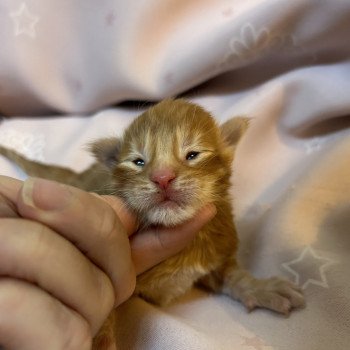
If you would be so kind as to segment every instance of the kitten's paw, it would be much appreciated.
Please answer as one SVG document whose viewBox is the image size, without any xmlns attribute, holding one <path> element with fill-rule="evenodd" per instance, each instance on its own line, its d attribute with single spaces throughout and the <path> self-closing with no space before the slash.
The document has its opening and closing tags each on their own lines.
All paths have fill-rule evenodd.
<svg viewBox="0 0 350 350">
<path fill-rule="evenodd" d="M 305 306 L 305 302 L 303 294 L 300 288 L 288 281 L 277 277 L 272 277 L 272 278 L 260 280 L 258 279 L 254 279 L 249 287 L 241 291 L 240 299 L 249 311 L 251 311 L 257 307 L 263 307 L 283 314 L 288 315 L 293 308 L 300 308 Z"/>
</svg>

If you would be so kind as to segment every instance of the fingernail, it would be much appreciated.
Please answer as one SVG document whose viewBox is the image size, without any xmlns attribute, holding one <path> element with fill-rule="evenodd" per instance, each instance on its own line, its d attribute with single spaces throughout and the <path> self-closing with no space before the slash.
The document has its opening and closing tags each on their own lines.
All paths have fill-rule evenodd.
<svg viewBox="0 0 350 350">
<path fill-rule="evenodd" d="M 24 182 L 21 193 L 23 203 L 31 207 L 43 210 L 49 211 L 56 210 L 60 210 L 68 206 L 72 198 L 72 194 L 67 186 L 56 182 L 43 179 L 35 178 L 29 178 Z"/>
</svg>

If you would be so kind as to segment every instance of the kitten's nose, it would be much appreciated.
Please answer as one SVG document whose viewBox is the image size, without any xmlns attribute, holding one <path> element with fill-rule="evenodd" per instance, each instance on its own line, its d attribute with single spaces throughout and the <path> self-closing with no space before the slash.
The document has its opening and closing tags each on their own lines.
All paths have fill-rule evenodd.
<svg viewBox="0 0 350 350">
<path fill-rule="evenodd" d="M 171 181 L 175 179 L 176 176 L 174 170 L 170 168 L 162 168 L 152 172 L 151 177 L 151 181 L 158 185 L 161 189 L 166 189 L 169 185 Z"/>
</svg>

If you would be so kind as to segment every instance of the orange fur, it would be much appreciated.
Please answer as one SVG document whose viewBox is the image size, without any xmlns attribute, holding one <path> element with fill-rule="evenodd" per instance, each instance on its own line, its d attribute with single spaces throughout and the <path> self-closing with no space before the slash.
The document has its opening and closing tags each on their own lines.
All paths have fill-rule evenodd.
<svg viewBox="0 0 350 350">
<path fill-rule="evenodd" d="M 117 141 L 111 167 L 115 183 L 115 193 L 124 199 L 131 209 L 137 213 L 142 226 L 155 225 L 171 226 L 181 223 L 191 217 L 202 205 L 214 203 L 218 211 L 213 220 L 204 227 L 189 246 L 181 252 L 138 276 L 135 293 L 154 304 L 166 305 L 185 293 L 196 283 L 204 286 L 216 292 L 224 293 L 243 302 L 250 311 L 257 306 L 265 307 L 287 314 L 291 308 L 303 305 L 303 298 L 300 290 L 289 282 L 276 278 L 257 280 L 237 264 L 236 257 L 238 242 L 232 212 L 231 201 L 228 192 L 230 186 L 231 168 L 235 146 L 247 127 L 247 119 L 235 118 L 226 123 L 220 129 L 210 114 L 198 106 L 181 100 L 165 100 L 147 111 L 134 121 L 126 131 L 123 138 Z M 157 198 L 158 188 L 150 179 L 153 171 L 162 167 L 171 167 L 177 177 L 171 182 L 171 188 L 180 195 L 174 198 L 179 201 L 180 208 L 159 208 Z M 196 159 L 188 161 L 185 156 L 191 151 L 200 152 Z M 145 163 L 143 167 L 136 166 L 132 161 L 140 157 Z M 103 140 L 94 145 L 99 150 L 103 149 Z"/>
</svg>

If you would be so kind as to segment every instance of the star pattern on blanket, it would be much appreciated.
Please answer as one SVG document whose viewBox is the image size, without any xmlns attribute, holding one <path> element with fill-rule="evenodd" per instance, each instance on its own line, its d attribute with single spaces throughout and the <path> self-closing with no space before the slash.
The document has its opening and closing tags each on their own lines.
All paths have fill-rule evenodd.
<svg viewBox="0 0 350 350">
<path fill-rule="evenodd" d="M 15 28 L 14 32 L 15 36 L 24 35 L 26 35 L 32 38 L 35 38 L 36 34 L 36 32 L 35 28 L 39 20 L 39 17 L 31 13 L 28 8 L 26 4 L 27 3 L 22 3 L 17 11 L 12 12 L 11 11 L 10 16 L 14 22 Z"/>
<path fill-rule="evenodd" d="M 257 350 L 262 350 L 266 349 L 267 345 L 264 343 L 262 339 L 257 336 L 252 337 L 248 337 L 242 336 L 242 337 L 244 340 L 245 341 L 240 344 L 246 346 L 244 347 L 249 347 L 254 349 Z"/>
<path fill-rule="evenodd" d="M 307 246 L 296 259 L 290 261 L 282 264 L 282 267 L 292 274 L 294 277 L 294 283 L 299 286 L 303 289 L 306 289 L 311 284 L 325 288 L 329 288 L 329 287 L 325 272 L 329 266 L 334 264 L 338 262 L 320 255 L 320 253 L 315 251 L 311 246 Z"/>
</svg>

